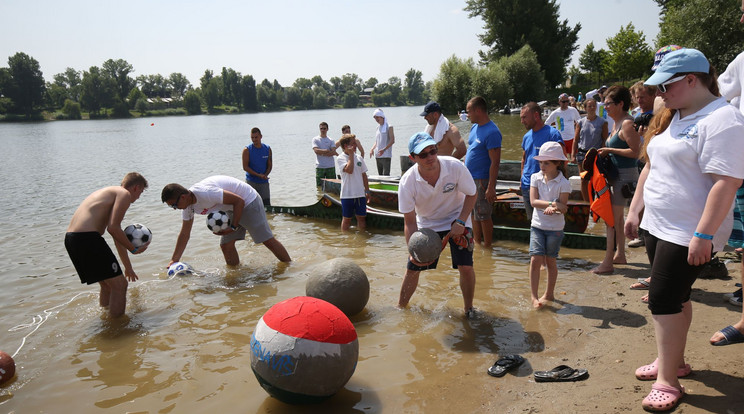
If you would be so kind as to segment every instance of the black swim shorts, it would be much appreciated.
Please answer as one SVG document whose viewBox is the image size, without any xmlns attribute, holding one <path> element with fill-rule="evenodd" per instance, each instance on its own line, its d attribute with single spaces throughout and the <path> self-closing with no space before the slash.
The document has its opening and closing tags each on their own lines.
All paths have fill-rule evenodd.
<svg viewBox="0 0 744 414">
<path fill-rule="evenodd" d="M 122 275 L 122 271 L 116 257 L 102 236 L 97 232 L 68 232 L 65 236 L 65 246 L 82 283 L 93 284 L 111 278 Z"/>
</svg>

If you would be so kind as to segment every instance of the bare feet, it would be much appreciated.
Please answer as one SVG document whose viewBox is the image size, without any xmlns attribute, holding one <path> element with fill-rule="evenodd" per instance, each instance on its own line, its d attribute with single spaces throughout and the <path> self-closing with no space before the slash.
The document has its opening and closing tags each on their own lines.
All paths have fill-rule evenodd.
<svg viewBox="0 0 744 414">
<path fill-rule="evenodd" d="M 614 267 L 610 266 L 606 266 L 600 265 L 590 270 L 593 273 L 599 275 L 605 275 L 610 274 L 614 272 Z"/>
<path fill-rule="evenodd" d="M 532 298 L 532 305 L 534 309 L 538 309 L 542 307 L 543 305 L 540 300 L 536 298 Z"/>
<path fill-rule="evenodd" d="M 546 293 L 538 300 L 542 303 L 544 304 L 547 302 L 556 300 L 555 299 L 553 294 L 549 295 Z"/>
<path fill-rule="evenodd" d="M 647 294 L 643 296 L 642 296 L 640 300 L 644 303 L 648 303 L 649 299 L 649 295 Z"/>
<path fill-rule="evenodd" d="M 625 256 L 618 256 L 614 258 L 613 259 L 613 264 L 627 264 L 627 260 Z"/>
</svg>

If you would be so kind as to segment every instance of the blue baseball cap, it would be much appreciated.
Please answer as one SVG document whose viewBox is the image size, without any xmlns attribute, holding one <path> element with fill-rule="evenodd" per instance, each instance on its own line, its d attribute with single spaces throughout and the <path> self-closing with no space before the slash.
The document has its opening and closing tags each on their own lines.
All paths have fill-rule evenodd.
<svg viewBox="0 0 744 414">
<path fill-rule="evenodd" d="M 424 110 L 420 115 L 421 116 L 425 116 L 431 113 L 436 112 L 442 112 L 441 107 L 437 102 L 431 101 L 425 105 Z"/>
<path fill-rule="evenodd" d="M 432 137 L 428 134 L 424 132 L 419 132 L 410 137 L 409 141 L 408 146 L 409 153 L 415 154 L 419 154 L 424 148 L 437 144 Z"/>
<path fill-rule="evenodd" d="M 652 76 L 643 83 L 646 85 L 655 86 L 663 83 L 672 78 L 675 74 L 682 73 L 698 72 L 703 73 L 709 73 L 710 68 L 710 64 L 705 56 L 699 50 L 688 48 L 682 49 L 670 52 L 665 55 Z"/>
</svg>

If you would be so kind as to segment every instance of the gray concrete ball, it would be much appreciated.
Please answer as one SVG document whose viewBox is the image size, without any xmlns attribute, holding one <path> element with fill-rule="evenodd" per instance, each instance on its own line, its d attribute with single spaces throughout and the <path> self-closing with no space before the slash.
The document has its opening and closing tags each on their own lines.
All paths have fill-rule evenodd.
<svg viewBox="0 0 744 414">
<path fill-rule="evenodd" d="M 362 311 L 368 302 L 370 289 L 369 281 L 363 269 L 353 261 L 345 258 L 335 258 L 320 264 L 314 269 L 306 284 L 306 295 L 327 301 L 339 308 L 344 314 L 350 317 Z"/>
<path fill-rule="evenodd" d="M 442 250 L 442 240 L 435 231 L 427 228 L 422 228 L 413 233 L 409 239 L 408 248 L 410 254 L 412 258 L 421 263 L 427 263 L 436 260 L 439 256 Z"/>
</svg>

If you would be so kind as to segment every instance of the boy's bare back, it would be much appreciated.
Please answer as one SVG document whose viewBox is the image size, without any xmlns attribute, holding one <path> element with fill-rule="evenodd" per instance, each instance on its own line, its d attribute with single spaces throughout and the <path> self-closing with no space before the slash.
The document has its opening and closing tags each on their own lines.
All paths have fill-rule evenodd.
<svg viewBox="0 0 744 414">
<path fill-rule="evenodd" d="M 120 186 L 110 186 L 98 190 L 89 195 L 80 205 L 75 212 L 68 227 L 67 232 L 86 232 L 95 231 L 103 235 L 110 221 L 114 207 L 118 197 L 120 208 L 124 207 L 125 212 L 131 203 L 130 194 L 128 190 Z"/>
</svg>

